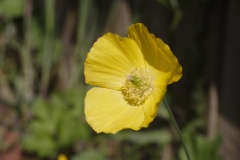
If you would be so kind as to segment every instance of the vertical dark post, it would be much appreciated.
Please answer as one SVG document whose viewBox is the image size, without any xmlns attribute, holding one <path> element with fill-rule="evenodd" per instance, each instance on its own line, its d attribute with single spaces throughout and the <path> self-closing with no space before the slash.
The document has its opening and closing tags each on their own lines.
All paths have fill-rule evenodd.
<svg viewBox="0 0 240 160">
<path fill-rule="evenodd" d="M 227 15 L 225 37 L 226 35 L 224 52 L 222 65 L 223 67 L 221 76 L 220 107 L 221 120 L 220 123 L 220 131 L 224 137 L 224 141 L 222 151 L 225 158 L 229 160 L 235 160 L 239 159 L 240 137 L 240 30 L 239 32 L 240 24 L 240 5 L 239 1 L 235 0 L 230 0 L 227 10 Z"/>
</svg>

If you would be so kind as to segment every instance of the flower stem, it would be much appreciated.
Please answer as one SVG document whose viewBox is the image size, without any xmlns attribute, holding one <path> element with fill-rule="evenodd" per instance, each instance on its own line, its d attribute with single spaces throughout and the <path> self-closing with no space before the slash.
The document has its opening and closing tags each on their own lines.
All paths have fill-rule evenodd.
<svg viewBox="0 0 240 160">
<path fill-rule="evenodd" d="M 189 153 L 184 140 L 183 137 L 183 136 L 179 127 L 176 121 L 170 108 L 165 98 L 163 98 L 163 101 L 166 108 L 168 112 L 175 127 L 178 133 L 181 140 L 181 142 L 183 146 L 186 156 L 188 160 L 191 160 L 190 157 Z"/>
</svg>

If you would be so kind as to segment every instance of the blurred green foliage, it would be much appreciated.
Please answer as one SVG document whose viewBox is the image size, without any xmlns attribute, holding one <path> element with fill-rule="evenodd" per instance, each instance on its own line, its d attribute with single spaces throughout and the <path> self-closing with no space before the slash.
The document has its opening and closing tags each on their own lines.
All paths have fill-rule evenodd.
<svg viewBox="0 0 240 160">
<path fill-rule="evenodd" d="M 45 0 L 36 2 L 32 0 L 0 0 L 0 103 L 16 114 L 15 118 L 9 117 L 0 118 L 0 133 L 6 133 L 2 132 L 2 128 L 12 128 L 21 135 L 18 139 L 21 143 L 23 154 L 27 157 L 29 153 L 33 154 L 34 159 L 55 159 L 61 153 L 65 153 L 71 160 L 97 160 L 112 159 L 119 160 L 123 159 L 127 160 L 150 159 L 161 159 L 167 154 L 174 158 L 184 160 L 185 158 L 182 148 L 175 145 L 179 141 L 172 127 L 168 113 L 163 104 L 161 104 L 156 119 L 150 127 L 137 132 L 126 130 L 114 135 L 95 134 L 86 122 L 83 111 L 85 94 L 88 88 L 84 83 L 83 78 L 83 66 L 86 55 L 93 43 L 104 31 L 104 26 L 115 19 L 117 8 L 121 1 L 115 0 L 108 4 L 109 11 L 105 17 L 106 22 L 100 22 L 100 9 L 96 5 L 100 3 L 95 0 L 86 0 L 76 1 L 78 4 L 76 18 L 72 17 L 69 10 L 67 13 L 69 19 L 73 18 L 77 22 L 72 24 L 66 22 L 56 23 L 56 19 L 62 17 L 57 17 L 56 12 L 57 0 Z M 200 132 L 196 129 L 206 130 L 206 123 L 204 120 L 199 124 L 198 120 L 185 124 L 183 133 L 188 147 L 193 160 L 221 160 L 217 152 L 222 141 L 218 138 L 209 141 L 205 133 Z M 183 13 L 181 1 L 175 0 L 158 0 L 159 3 L 169 9 L 174 15 L 170 26 L 170 30 L 174 30 L 180 21 Z M 205 96 L 201 83 L 196 90 L 194 95 L 199 107 L 195 114 L 197 115 L 196 120 L 200 119 L 204 119 L 204 110 L 206 109 Z M 58 35 L 60 29 L 59 24 L 69 29 L 66 25 L 71 25 L 75 26 L 70 32 L 74 33 L 74 37 L 66 45 L 65 39 Z M 0 139 L 0 152 L 5 152 L 8 148 L 2 137 Z M 176 157 L 173 151 L 169 153 L 165 151 L 171 145 L 173 150 L 179 150 Z M 167 98 L 171 103 L 171 94 L 167 94 Z M 134 15 L 142 15 L 139 13 L 131 13 Z M 36 7 L 36 3 L 40 8 Z M 158 120 L 161 124 L 157 123 Z"/>
<path fill-rule="evenodd" d="M 35 152 L 44 157 L 51 156 L 57 153 L 61 149 L 69 147 L 77 141 L 80 140 L 85 140 L 90 137 L 89 130 L 86 124 L 84 119 L 83 108 L 83 101 L 78 100 L 84 98 L 85 92 L 81 90 L 72 90 L 66 92 L 53 94 L 46 100 L 42 98 L 38 98 L 33 102 L 32 107 L 32 119 L 27 125 L 27 132 L 24 136 L 22 140 L 23 147 L 32 152 Z"/>
<path fill-rule="evenodd" d="M 24 4 L 24 0 L 0 0 L 0 15 L 6 18 L 11 19 L 13 17 L 20 17 L 22 15 L 23 11 Z"/>
<path fill-rule="evenodd" d="M 203 128 L 204 124 L 201 119 L 192 122 L 185 127 L 183 131 L 184 138 L 189 151 L 190 157 L 194 160 L 222 160 L 221 156 L 219 155 L 219 151 L 222 140 L 219 136 L 214 139 L 210 140 L 210 139 L 197 132 L 198 127 L 199 128 Z M 182 147 L 181 148 L 179 151 L 179 159 L 181 160 L 185 160 L 186 158 L 186 156 Z"/>
</svg>

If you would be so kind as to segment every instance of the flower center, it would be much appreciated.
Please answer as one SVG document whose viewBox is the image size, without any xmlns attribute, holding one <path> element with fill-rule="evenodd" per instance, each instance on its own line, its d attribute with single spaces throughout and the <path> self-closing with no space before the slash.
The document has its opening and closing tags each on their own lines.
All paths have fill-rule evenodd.
<svg viewBox="0 0 240 160">
<path fill-rule="evenodd" d="M 124 96 L 124 99 L 131 105 L 137 106 L 144 102 L 144 101 L 148 96 L 151 92 L 153 87 L 152 86 L 152 79 L 148 71 L 147 71 L 143 69 L 135 69 L 130 72 L 130 73 L 126 78 L 124 85 L 122 88 L 122 92 Z"/>
</svg>

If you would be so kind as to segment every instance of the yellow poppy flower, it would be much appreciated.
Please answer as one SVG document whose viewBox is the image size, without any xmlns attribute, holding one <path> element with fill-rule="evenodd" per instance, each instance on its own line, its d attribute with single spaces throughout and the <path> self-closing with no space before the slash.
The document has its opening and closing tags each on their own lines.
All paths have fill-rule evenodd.
<svg viewBox="0 0 240 160">
<path fill-rule="evenodd" d="M 115 34 L 109 33 L 98 39 L 93 46 L 87 56 L 84 70 L 86 83 L 94 86 L 96 86 L 89 90 L 85 98 L 85 113 L 87 121 L 96 132 L 115 133 L 120 130 L 130 128 L 128 129 L 138 130 L 143 127 L 147 127 L 149 124 L 155 117 L 159 104 L 165 93 L 167 85 L 180 79 L 182 75 L 182 68 L 168 46 L 160 39 L 149 33 L 146 27 L 140 23 L 129 26 L 128 37 L 121 37 Z"/>
</svg>

